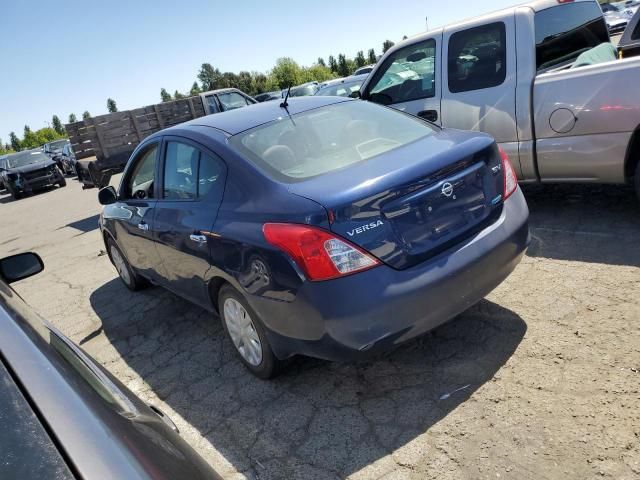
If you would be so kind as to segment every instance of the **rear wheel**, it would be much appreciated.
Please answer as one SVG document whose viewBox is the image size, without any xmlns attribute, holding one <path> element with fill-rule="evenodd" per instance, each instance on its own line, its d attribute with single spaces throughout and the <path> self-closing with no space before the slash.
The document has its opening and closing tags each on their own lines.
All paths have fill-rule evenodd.
<svg viewBox="0 0 640 480">
<path fill-rule="evenodd" d="M 130 290 L 135 291 L 143 288 L 147 286 L 147 282 L 133 270 L 122 253 L 113 240 L 109 239 L 108 242 L 109 253 L 111 260 L 117 271 L 121 280 Z"/>
<path fill-rule="evenodd" d="M 635 190 L 639 200 L 640 200 L 640 162 L 639 162 L 636 168 L 636 170 L 634 180 Z"/>
<path fill-rule="evenodd" d="M 264 328 L 256 314 L 245 299 L 233 288 L 229 285 L 225 285 L 220 289 L 218 304 L 223 326 L 241 360 L 247 369 L 256 376 L 263 379 L 272 378 L 278 374 L 284 366 L 284 362 L 276 358 L 267 339 Z"/>
</svg>

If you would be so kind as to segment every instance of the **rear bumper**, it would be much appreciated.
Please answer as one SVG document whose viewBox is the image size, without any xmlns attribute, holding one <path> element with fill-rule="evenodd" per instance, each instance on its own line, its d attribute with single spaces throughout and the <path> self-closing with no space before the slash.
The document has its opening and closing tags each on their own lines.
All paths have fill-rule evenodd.
<svg viewBox="0 0 640 480">
<path fill-rule="evenodd" d="M 411 268 L 399 271 L 383 265 L 355 275 L 325 282 L 306 282 L 293 302 L 279 302 L 261 297 L 251 296 L 249 300 L 267 328 L 267 334 L 277 357 L 284 358 L 298 354 L 333 360 L 346 360 L 362 357 L 398 344 L 429 331 L 448 321 L 482 299 L 505 279 L 519 263 L 530 241 L 528 226 L 528 206 L 519 188 L 505 203 L 500 218 L 493 224 L 470 239 L 464 244 Z"/>
</svg>

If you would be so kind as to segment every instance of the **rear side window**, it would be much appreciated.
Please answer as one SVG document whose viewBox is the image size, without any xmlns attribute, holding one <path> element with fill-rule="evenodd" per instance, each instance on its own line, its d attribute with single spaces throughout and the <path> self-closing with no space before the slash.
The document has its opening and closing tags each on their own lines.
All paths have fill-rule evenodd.
<svg viewBox="0 0 640 480">
<path fill-rule="evenodd" d="M 448 84 L 450 92 L 456 93 L 494 87 L 503 83 L 506 77 L 506 32 L 504 23 L 500 22 L 469 29 L 452 34 L 449 41 L 448 58 Z"/>
<path fill-rule="evenodd" d="M 226 93 L 219 93 L 218 98 L 222 106 L 225 111 L 239 108 L 247 106 L 249 103 L 245 97 L 236 92 L 230 92 Z"/>
<path fill-rule="evenodd" d="M 579 55 L 603 43 L 610 41 L 606 24 L 600 8 L 596 2 L 580 2 L 560 5 L 540 11 L 535 14 L 536 58 L 537 70 L 541 72 L 570 65 Z"/>
<path fill-rule="evenodd" d="M 193 200 L 206 196 L 210 191 L 215 190 L 221 194 L 223 189 L 223 179 L 225 168 L 220 160 L 202 152 L 193 146 L 181 142 L 169 141 L 166 148 L 164 171 L 163 198 L 169 200 Z"/>
</svg>

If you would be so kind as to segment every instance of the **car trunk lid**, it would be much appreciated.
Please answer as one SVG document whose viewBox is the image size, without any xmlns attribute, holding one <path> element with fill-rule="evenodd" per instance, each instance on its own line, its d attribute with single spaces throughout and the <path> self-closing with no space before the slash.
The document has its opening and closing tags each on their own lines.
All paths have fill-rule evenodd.
<svg viewBox="0 0 640 480">
<path fill-rule="evenodd" d="M 312 199 L 327 208 L 332 231 L 368 251 L 393 268 L 404 269 L 423 261 L 464 240 L 489 224 L 498 215 L 502 205 L 503 179 L 500 156 L 493 140 L 489 136 L 447 130 L 350 167 L 289 186 L 292 193 Z"/>
</svg>

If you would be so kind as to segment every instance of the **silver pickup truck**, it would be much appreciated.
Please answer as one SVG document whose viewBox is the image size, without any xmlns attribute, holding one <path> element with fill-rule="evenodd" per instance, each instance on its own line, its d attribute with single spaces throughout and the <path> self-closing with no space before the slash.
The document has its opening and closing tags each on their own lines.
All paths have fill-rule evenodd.
<svg viewBox="0 0 640 480">
<path fill-rule="evenodd" d="M 634 183 L 640 196 L 640 57 L 617 60 L 600 7 L 594 0 L 540 0 L 443 27 L 409 39 L 393 47 L 382 57 L 361 88 L 360 97 L 414 114 L 445 127 L 483 131 L 493 135 L 509 156 L 522 182 L 565 182 Z"/>
</svg>

